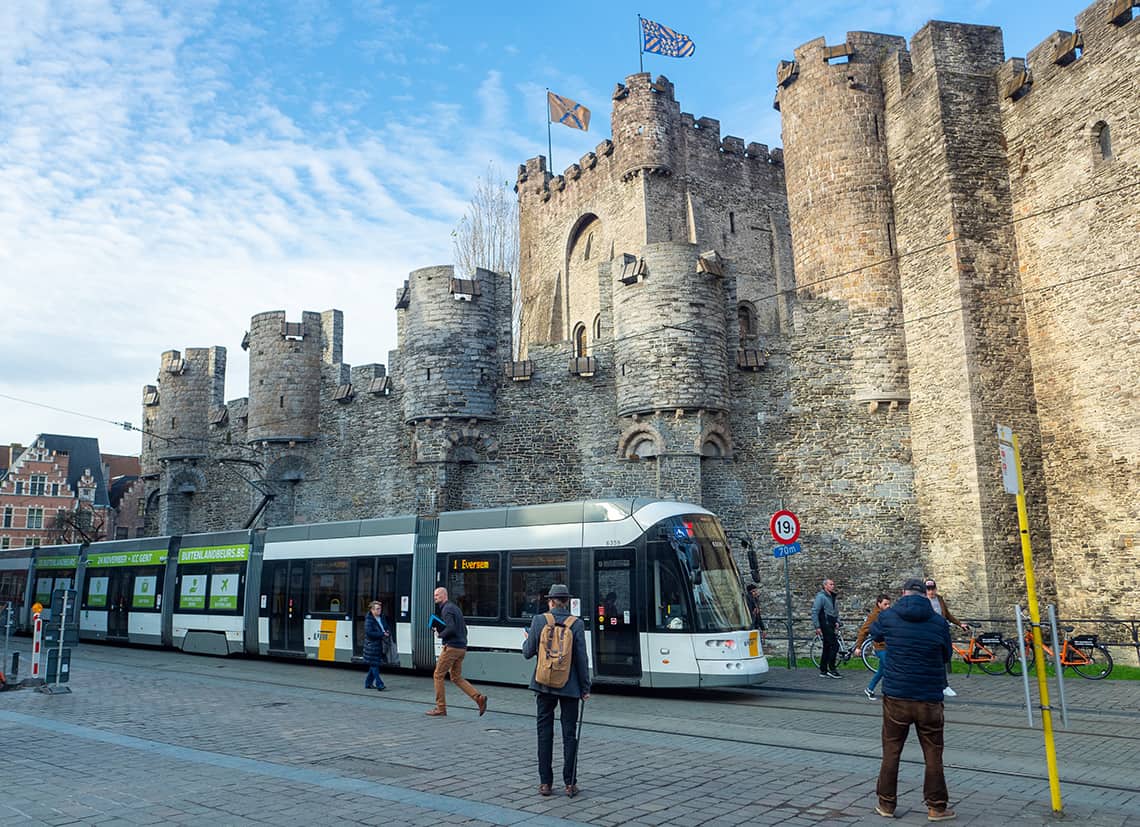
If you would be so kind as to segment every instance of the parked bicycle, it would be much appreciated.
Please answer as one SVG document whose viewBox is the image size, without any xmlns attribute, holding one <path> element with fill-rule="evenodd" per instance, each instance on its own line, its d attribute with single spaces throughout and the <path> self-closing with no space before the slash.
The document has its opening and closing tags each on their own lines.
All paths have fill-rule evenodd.
<svg viewBox="0 0 1140 827">
<path fill-rule="evenodd" d="M 872 641 L 868 640 L 864 643 L 861 652 L 856 652 L 854 644 L 847 644 L 843 636 L 843 628 L 841 623 L 837 630 L 837 636 L 839 648 L 836 659 L 837 666 L 848 663 L 853 657 L 860 656 L 867 669 L 873 672 L 877 669 L 878 663 L 877 655 L 874 651 Z M 809 654 L 812 662 L 817 668 L 819 667 L 823 644 L 821 637 L 817 636 L 813 640 L 810 646 Z"/>
<path fill-rule="evenodd" d="M 972 634 L 972 627 L 967 627 L 971 632 L 971 637 L 963 643 L 952 642 L 953 652 L 972 669 L 975 664 L 985 673 L 993 675 L 1003 674 L 1008 671 L 1008 660 L 1011 655 L 1016 655 L 1015 647 L 999 633 L 988 633 Z"/>
<path fill-rule="evenodd" d="M 1098 634 L 1088 634 L 1068 637 L 1063 641 L 1060 660 L 1063 668 L 1072 668 L 1078 675 L 1091 680 L 1105 679 L 1112 672 L 1114 665 L 1112 657 L 1107 648 L 1098 642 Z M 1006 671 L 1012 675 L 1021 675 L 1021 662 L 1017 647 L 1013 645 L 1006 661 Z M 1034 644 L 1031 629 L 1027 629 L 1025 635 L 1026 662 L 1031 669 L 1035 665 Z M 1054 653 L 1052 648 L 1043 642 L 1043 650 L 1049 662 L 1053 663 Z M 1066 635 L 1073 631 L 1074 627 L 1069 626 L 1062 629 Z"/>
</svg>

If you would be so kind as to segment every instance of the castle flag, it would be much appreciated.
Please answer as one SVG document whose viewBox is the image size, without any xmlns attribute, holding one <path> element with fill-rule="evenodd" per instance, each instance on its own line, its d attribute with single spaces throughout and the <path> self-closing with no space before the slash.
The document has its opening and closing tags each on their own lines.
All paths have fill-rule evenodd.
<svg viewBox="0 0 1140 827">
<path fill-rule="evenodd" d="M 642 51 L 657 54 L 674 57 L 691 57 L 695 51 L 695 45 L 691 38 L 653 21 L 641 17 L 642 39 Z"/>
<path fill-rule="evenodd" d="M 548 90 L 548 114 L 550 122 L 558 122 L 571 128 L 588 131 L 590 116 L 590 110 L 578 103 L 568 98 L 554 94 Z"/>
</svg>

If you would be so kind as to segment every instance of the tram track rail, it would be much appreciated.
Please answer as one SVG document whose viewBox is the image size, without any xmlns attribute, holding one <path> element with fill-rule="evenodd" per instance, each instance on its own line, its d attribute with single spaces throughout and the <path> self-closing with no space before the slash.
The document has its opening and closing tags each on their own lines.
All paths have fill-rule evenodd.
<svg viewBox="0 0 1140 827">
<path fill-rule="evenodd" d="M 657 735 L 663 734 L 698 741 L 787 750 L 801 753 L 852 758 L 877 765 L 881 758 L 881 754 L 796 744 L 760 737 L 745 737 L 710 732 L 695 733 L 676 729 L 663 730 L 658 722 L 655 726 L 609 722 L 595 718 L 588 721 L 591 727 L 614 732 L 633 732 Z M 880 718 L 877 708 L 838 709 L 809 705 L 749 703 L 747 693 L 713 690 L 692 698 L 692 690 L 663 693 L 661 697 L 712 704 L 717 697 L 732 705 L 787 713 L 811 715 L 830 715 L 845 718 Z M 272 676 L 245 675 L 233 672 L 224 675 L 212 675 L 208 670 L 165 666 L 158 667 L 166 673 L 274 687 L 329 692 L 343 696 L 360 696 L 357 689 L 347 687 L 307 686 Z M 994 767 L 980 767 L 946 761 L 945 768 L 959 772 L 1000 777 L 1049 784 L 1046 774 Z M 1069 787 L 1127 793 L 1135 793 L 1133 786 L 1062 777 L 1060 782 Z M 1027 734 L 1037 731 L 1026 726 L 986 721 L 951 720 L 954 728 L 968 727 L 981 730 L 1003 729 Z M 1060 729 L 1059 733 L 1067 737 L 1105 739 L 1140 743 L 1140 736 L 1109 732 L 1091 732 L 1078 729 Z M 85 659 L 117 668 L 156 669 L 154 665 L 125 664 L 120 660 L 95 656 L 89 651 L 84 653 Z M 805 699 L 835 699 L 836 693 L 780 688 L 779 693 L 801 692 Z M 403 703 L 430 706 L 419 694 L 412 697 L 389 691 L 385 697 Z M 528 721 L 533 720 L 533 712 L 496 708 L 494 714 Z M 1016 705 L 990 701 L 970 701 L 971 705 L 999 708 L 1022 709 Z M 1140 718 L 1140 712 L 1085 710 L 1092 713 L 1117 715 L 1128 718 Z M 902 758 L 902 764 L 919 767 L 924 766 L 921 760 Z M 280 664 L 290 661 L 270 661 Z M 720 722 L 710 721 L 710 726 Z"/>
</svg>

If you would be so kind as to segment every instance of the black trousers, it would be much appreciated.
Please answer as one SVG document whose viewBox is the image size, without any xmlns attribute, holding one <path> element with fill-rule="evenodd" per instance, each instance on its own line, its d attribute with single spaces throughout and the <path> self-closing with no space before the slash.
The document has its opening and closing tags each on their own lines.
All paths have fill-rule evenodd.
<svg viewBox="0 0 1140 827">
<path fill-rule="evenodd" d="M 577 749 L 576 729 L 579 713 L 579 698 L 567 697 L 539 691 L 536 695 L 538 756 L 540 783 L 553 785 L 553 725 L 556 706 L 560 706 L 563 750 L 563 781 L 565 785 L 576 784 L 575 769 L 575 757 Z"/>
<path fill-rule="evenodd" d="M 836 671 L 836 663 L 839 646 L 836 632 L 834 624 L 825 623 L 821 628 L 822 642 L 822 652 L 820 660 L 820 672 Z"/>
</svg>

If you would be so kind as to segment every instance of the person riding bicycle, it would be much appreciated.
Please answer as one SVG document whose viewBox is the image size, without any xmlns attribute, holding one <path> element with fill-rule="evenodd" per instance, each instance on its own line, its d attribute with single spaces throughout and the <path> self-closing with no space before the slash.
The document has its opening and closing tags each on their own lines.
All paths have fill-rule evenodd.
<svg viewBox="0 0 1140 827">
<path fill-rule="evenodd" d="M 822 588 L 814 598 L 811 615 L 815 628 L 815 633 L 822 638 L 823 646 L 819 665 L 821 677 L 841 678 L 836 666 L 839 647 L 837 635 L 839 621 L 836 586 L 833 579 L 825 578 L 822 584 Z"/>
<path fill-rule="evenodd" d="M 853 650 L 856 654 L 861 652 L 864 642 L 868 638 L 871 625 L 876 621 L 880 613 L 891 606 L 891 597 L 885 593 L 880 593 L 876 598 L 875 606 L 869 614 L 860 629 Z M 882 678 L 885 670 L 887 655 L 885 642 L 872 642 L 878 658 L 878 668 L 863 693 L 871 700 L 876 700 L 875 689 Z"/>
</svg>

